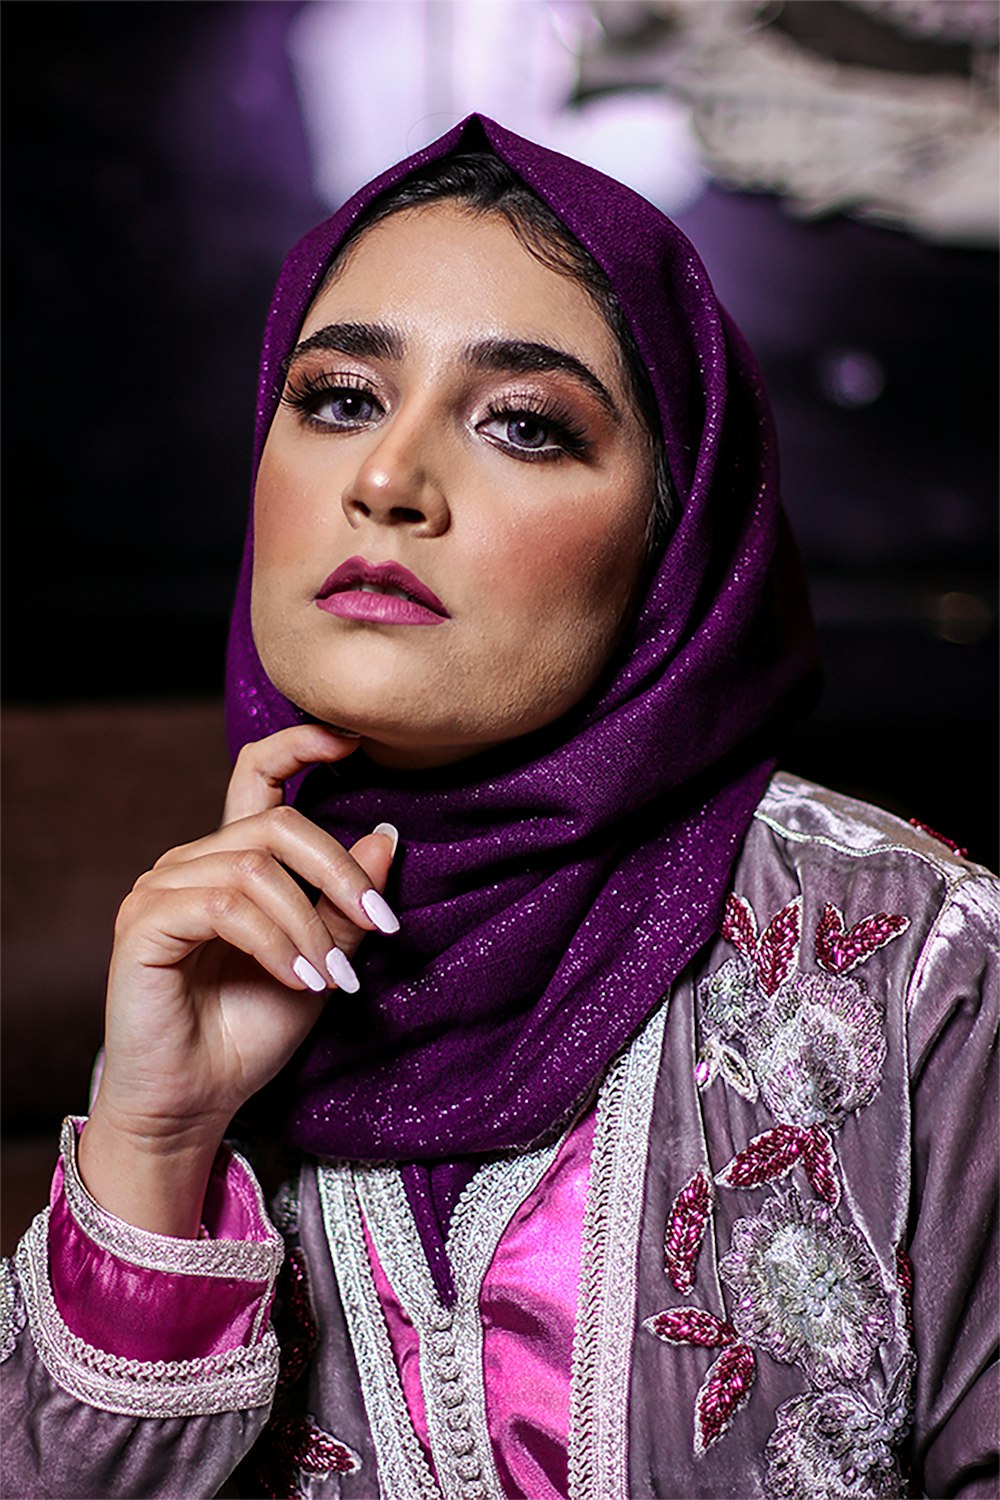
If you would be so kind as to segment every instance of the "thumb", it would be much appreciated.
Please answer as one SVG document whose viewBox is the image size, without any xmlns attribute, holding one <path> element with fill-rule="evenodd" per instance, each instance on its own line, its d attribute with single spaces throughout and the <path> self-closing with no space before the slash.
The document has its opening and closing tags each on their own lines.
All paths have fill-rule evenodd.
<svg viewBox="0 0 1000 1500">
<path fill-rule="evenodd" d="M 388 823 L 380 823 L 373 831 L 356 842 L 350 849 L 351 855 L 370 877 L 374 888 L 380 892 L 384 890 L 398 842 L 398 832 L 394 826 Z"/>
</svg>

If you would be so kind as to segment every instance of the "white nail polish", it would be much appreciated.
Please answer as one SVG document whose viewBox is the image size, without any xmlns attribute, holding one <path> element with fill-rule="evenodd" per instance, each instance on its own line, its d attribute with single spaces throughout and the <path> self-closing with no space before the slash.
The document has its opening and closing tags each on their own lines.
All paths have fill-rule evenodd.
<svg viewBox="0 0 1000 1500">
<path fill-rule="evenodd" d="M 335 947 L 325 957 L 326 966 L 337 987 L 346 993 L 356 993 L 360 987 L 360 982 L 356 973 L 346 956 L 342 951 Z"/>
<path fill-rule="evenodd" d="M 361 897 L 361 906 L 379 931 L 389 935 L 399 931 L 399 922 L 382 896 L 373 889 L 369 889 Z"/>
<path fill-rule="evenodd" d="M 381 822 L 374 828 L 373 832 L 385 836 L 390 840 L 393 854 L 395 853 L 399 837 L 399 833 L 395 826 L 387 822 Z"/>
<path fill-rule="evenodd" d="M 318 993 L 328 988 L 327 983 L 319 972 L 304 957 L 298 956 L 292 964 L 293 973 L 311 990 Z"/>
</svg>

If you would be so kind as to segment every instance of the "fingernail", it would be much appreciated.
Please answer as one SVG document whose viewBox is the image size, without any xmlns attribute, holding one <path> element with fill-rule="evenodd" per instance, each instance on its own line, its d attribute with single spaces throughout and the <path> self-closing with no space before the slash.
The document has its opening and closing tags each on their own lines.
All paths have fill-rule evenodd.
<svg viewBox="0 0 1000 1500">
<path fill-rule="evenodd" d="M 391 823 L 385 822 L 381 822 L 374 828 L 373 832 L 384 836 L 390 840 L 392 849 L 392 854 L 394 855 L 397 847 L 399 836 L 398 830 Z"/>
<path fill-rule="evenodd" d="M 304 957 L 300 956 L 294 960 L 292 967 L 293 971 L 300 980 L 307 985 L 309 989 L 317 993 L 328 988 L 327 983 L 319 972 Z"/>
<path fill-rule="evenodd" d="M 373 889 L 369 889 L 360 897 L 360 904 L 377 929 L 386 934 L 393 934 L 399 930 L 399 922 L 382 896 Z"/>
<path fill-rule="evenodd" d="M 337 986 L 343 991 L 349 993 L 356 993 L 360 987 L 360 982 L 356 973 L 346 956 L 342 951 L 335 947 L 326 956 L 325 963 L 330 974 Z"/>
</svg>

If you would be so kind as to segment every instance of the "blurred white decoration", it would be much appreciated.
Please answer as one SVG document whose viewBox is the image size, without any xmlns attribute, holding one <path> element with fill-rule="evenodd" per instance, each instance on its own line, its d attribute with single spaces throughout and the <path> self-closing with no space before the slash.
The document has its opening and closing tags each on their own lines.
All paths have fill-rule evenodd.
<svg viewBox="0 0 1000 1500">
<path fill-rule="evenodd" d="M 313 178 L 320 197 L 334 207 L 381 170 L 429 142 L 473 110 L 481 112 L 529 138 L 584 161 L 624 181 L 669 212 L 676 212 L 699 196 L 706 180 L 684 103 L 658 90 L 619 90 L 573 104 L 580 54 L 600 30 L 593 6 L 581 0 L 325 0 L 313 0 L 302 9 L 290 28 L 289 52 L 313 159 Z"/>
<path fill-rule="evenodd" d="M 1000 140 L 997 115 L 997 0 L 841 0 L 806 17 L 810 28 L 850 20 L 852 11 L 904 40 L 967 48 L 972 70 L 964 77 L 950 58 L 935 70 L 924 59 L 909 73 L 902 63 L 851 65 L 833 61 L 782 28 L 794 7 L 779 0 L 596 0 L 594 11 L 613 47 L 589 37 L 582 52 L 583 88 L 661 87 L 690 104 L 694 126 L 712 172 L 731 185 L 785 193 L 804 214 L 847 211 L 936 240 L 967 244 L 995 243 L 1000 215 Z M 802 0 L 793 0 L 797 18 L 802 17 Z"/>
</svg>

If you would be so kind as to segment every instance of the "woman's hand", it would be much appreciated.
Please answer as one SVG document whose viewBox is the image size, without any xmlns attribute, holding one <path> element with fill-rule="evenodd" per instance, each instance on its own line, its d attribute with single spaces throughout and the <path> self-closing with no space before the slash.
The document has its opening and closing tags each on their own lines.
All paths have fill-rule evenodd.
<svg viewBox="0 0 1000 1500">
<path fill-rule="evenodd" d="M 242 1104 L 276 1074 L 310 1031 L 338 978 L 342 990 L 353 983 L 349 961 L 368 931 L 395 931 L 396 922 L 381 896 L 394 852 L 394 832 L 372 832 L 348 850 L 283 802 L 284 782 L 308 765 L 343 758 L 358 746 L 355 739 L 312 724 L 288 729 L 243 749 L 233 772 L 221 826 L 215 833 L 168 852 L 138 881 L 118 912 L 107 999 L 105 1066 L 97 1100 L 80 1142 L 80 1169 L 90 1191 L 109 1211 L 143 1228 L 174 1235 L 197 1235 L 204 1190 L 212 1162 L 230 1120 Z M 288 871 L 293 871 L 322 893 L 315 908 Z"/>
</svg>

